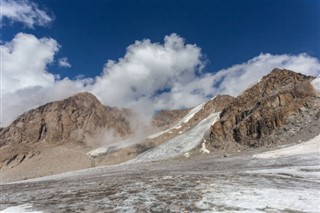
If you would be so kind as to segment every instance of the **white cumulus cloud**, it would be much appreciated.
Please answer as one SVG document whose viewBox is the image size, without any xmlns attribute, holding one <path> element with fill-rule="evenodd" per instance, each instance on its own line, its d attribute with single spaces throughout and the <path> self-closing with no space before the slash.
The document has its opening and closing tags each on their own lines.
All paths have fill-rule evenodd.
<svg viewBox="0 0 320 213">
<path fill-rule="evenodd" d="M 58 64 L 61 68 L 62 67 L 70 68 L 71 66 L 71 64 L 69 62 L 67 57 L 62 57 L 64 58 L 60 58 L 58 61 Z"/>
<path fill-rule="evenodd" d="M 59 45 L 53 38 L 43 38 L 39 39 L 32 35 L 23 33 L 18 33 L 11 42 L 1 45 L 2 67 L 3 80 L 2 81 L 2 90 L 4 94 L 16 92 L 16 91 L 35 86 L 46 87 L 54 84 L 55 78 L 53 74 L 49 73 L 46 69 L 47 65 L 53 62 L 55 53 L 59 50 Z"/>
<path fill-rule="evenodd" d="M 18 33 L 11 41 L 1 45 L 1 59 L 2 63 L 1 76 L 1 105 L 2 109 L 1 122 L 3 126 L 8 124 L 19 115 L 28 110 L 43 104 L 49 101 L 52 101 L 67 97 L 83 90 L 85 86 L 90 83 L 90 79 L 71 80 L 67 78 L 61 80 L 56 76 L 47 70 L 47 66 L 54 61 L 54 57 L 59 49 L 59 45 L 56 40 L 49 38 L 43 38 L 39 39 L 32 35 L 23 33 Z"/>
<path fill-rule="evenodd" d="M 275 68 L 286 69 L 292 70 L 306 75 L 318 76 L 320 73 L 320 63 L 318 59 L 310 56 L 304 53 L 296 55 L 283 54 L 281 55 L 274 55 L 266 53 L 253 58 L 246 62 L 246 63 L 235 65 L 227 69 L 220 70 L 218 73 L 212 76 L 213 81 L 215 86 L 213 92 L 218 93 L 229 94 L 235 96 L 239 95 L 245 89 L 256 82 Z"/>
<path fill-rule="evenodd" d="M 1 10 L 0 20 L 1 24 L 5 18 L 11 22 L 19 22 L 23 23 L 26 27 L 33 28 L 37 25 L 38 26 L 46 26 L 52 22 L 54 18 L 50 15 L 44 10 L 39 8 L 37 4 L 32 2 L 28 0 L 0 0 Z"/>
<path fill-rule="evenodd" d="M 134 107 L 136 105 L 140 106 L 142 104 L 152 102 L 163 90 L 170 90 L 178 84 L 184 85 L 192 81 L 196 78 L 196 72 L 200 72 L 205 63 L 201 59 L 201 49 L 195 45 L 185 44 L 184 40 L 176 34 L 164 37 L 164 44 L 153 43 L 149 40 L 137 41 L 128 47 L 125 56 L 117 61 L 110 61 L 106 64 L 102 75 L 97 78 L 94 86 L 92 92 L 97 95 L 104 104 L 108 104 L 118 106 Z"/>
<path fill-rule="evenodd" d="M 200 47 L 193 44 L 187 44 L 180 36 L 173 34 L 165 37 L 163 43 L 154 43 L 147 39 L 136 42 L 128 47 L 125 55 L 117 61 L 107 61 L 102 73 L 94 79 L 81 77 L 74 80 L 66 78 L 61 80 L 47 70 L 47 66 L 54 61 L 54 57 L 59 49 L 59 44 L 53 38 L 37 38 L 33 35 L 18 33 L 13 40 L 1 45 L 2 63 L 2 112 L 2 125 L 7 125 L 20 114 L 30 109 L 48 102 L 62 99 L 79 92 L 88 91 L 97 96 L 102 103 L 106 105 L 135 108 L 140 110 L 141 114 L 151 115 L 156 110 L 177 108 L 192 107 L 218 94 L 229 94 L 235 96 L 277 67 L 293 70 L 304 74 L 316 76 L 320 76 L 320 63 L 318 59 L 305 54 L 291 55 L 285 54 L 279 55 L 261 54 L 243 63 L 232 66 L 214 73 L 204 73 L 201 69 L 205 66 Z"/>
</svg>

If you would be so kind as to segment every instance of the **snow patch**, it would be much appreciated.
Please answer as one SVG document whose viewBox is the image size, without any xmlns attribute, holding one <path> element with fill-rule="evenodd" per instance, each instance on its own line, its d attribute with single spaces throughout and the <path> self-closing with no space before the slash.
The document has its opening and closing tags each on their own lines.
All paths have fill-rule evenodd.
<svg viewBox="0 0 320 213">
<path fill-rule="evenodd" d="M 210 100 L 212 101 L 213 100 L 218 96 L 213 96 Z"/>
<path fill-rule="evenodd" d="M 37 211 L 33 211 L 32 208 L 33 206 L 30 204 L 25 204 L 23 205 L 15 206 L 7 208 L 1 211 L 0 212 L 1 213 L 41 213 L 43 212 Z"/>
<path fill-rule="evenodd" d="M 104 154 L 108 153 L 108 147 L 102 147 L 98 148 L 87 153 L 87 155 L 91 156 L 92 157 L 97 157 L 102 155 L 106 155 Z"/>
<path fill-rule="evenodd" d="M 310 139 L 309 141 L 303 142 L 300 144 L 276 150 L 266 152 L 258 154 L 253 155 L 253 157 L 258 158 L 266 159 L 271 158 L 275 158 L 289 156 L 307 154 L 316 153 L 320 153 L 320 135 L 319 135 L 314 138 Z"/>
<path fill-rule="evenodd" d="M 148 136 L 147 138 L 149 139 L 153 139 L 159 136 L 169 132 L 173 129 L 177 128 L 176 127 L 172 127 L 172 128 L 167 129 L 163 131 L 158 132 Z"/>
<path fill-rule="evenodd" d="M 283 212 L 281 211 L 290 212 L 298 211 L 305 212 L 319 212 L 319 190 L 314 188 L 298 189 L 287 189 L 271 187 L 265 188 L 253 187 L 249 185 L 245 186 L 238 184 L 226 184 L 222 187 L 215 184 L 211 186 L 207 186 L 207 190 L 204 191 L 204 195 L 202 199 L 196 203 L 196 206 L 201 209 L 207 209 L 211 208 L 214 212 L 219 212 L 224 211 L 229 212 L 230 209 L 235 210 L 231 212 Z M 225 207 L 222 211 L 221 207 Z M 202 186 L 203 189 L 206 186 Z"/>
<path fill-rule="evenodd" d="M 320 91 L 320 76 L 311 81 L 311 83 L 316 90 Z"/>
<path fill-rule="evenodd" d="M 202 144 L 202 148 L 201 146 L 200 152 L 209 154 L 211 152 L 207 149 L 206 148 L 205 142 L 206 144 L 206 140 L 205 138 L 203 143 Z"/>
<path fill-rule="evenodd" d="M 181 121 L 182 123 L 186 123 L 191 119 L 195 116 L 194 115 L 202 109 L 203 109 L 203 108 L 206 103 L 206 102 L 203 103 L 193 108 Z"/>
<path fill-rule="evenodd" d="M 296 177 L 301 179 L 302 178 L 308 180 L 316 181 L 319 182 L 320 176 L 320 165 L 308 165 L 306 166 L 294 166 L 281 168 L 263 169 L 259 170 L 261 169 L 251 171 L 247 171 L 246 173 L 257 174 L 263 174 L 267 176 L 270 175 L 268 176 L 276 177 L 274 176 L 281 177 Z"/>
</svg>

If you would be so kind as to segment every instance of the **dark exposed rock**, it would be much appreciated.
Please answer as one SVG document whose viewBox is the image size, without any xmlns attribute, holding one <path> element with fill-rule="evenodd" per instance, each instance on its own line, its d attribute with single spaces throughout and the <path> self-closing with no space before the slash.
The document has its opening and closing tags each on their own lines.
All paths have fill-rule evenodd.
<svg viewBox="0 0 320 213">
<path fill-rule="evenodd" d="M 235 98 L 229 95 L 217 95 L 217 96 L 213 98 L 204 105 L 203 110 L 201 110 L 192 118 L 194 119 L 201 120 L 207 117 L 213 112 L 217 112 L 221 111 L 232 102 Z"/>
<path fill-rule="evenodd" d="M 310 82 L 314 77 L 304 75 L 287 70 L 274 69 L 271 73 L 265 76 L 256 84 L 232 101 L 232 103 L 223 109 L 220 115 L 221 119 L 212 126 L 207 139 L 210 141 L 211 147 L 219 148 L 225 143 L 235 142 L 242 145 L 251 146 L 259 146 L 274 142 L 278 140 L 285 140 L 286 136 L 285 131 L 296 131 L 302 128 L 311 118 L 315 116 L 320 105 L 320 99 Z"/>
</svg>

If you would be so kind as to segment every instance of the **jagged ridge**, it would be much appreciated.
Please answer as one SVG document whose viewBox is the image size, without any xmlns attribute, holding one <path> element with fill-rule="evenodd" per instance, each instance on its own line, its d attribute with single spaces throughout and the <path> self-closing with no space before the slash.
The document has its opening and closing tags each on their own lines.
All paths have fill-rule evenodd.
<svg viewBox="0 0 320 213">
<path fill-rule="evenodd" d="M 220 121 L 216 122 L 211 128 L 210 133 L 207 138 L 210 142 L 211 148 L 217 148 L 226 147 L 228 143 L 235 142 L 242 145 L 255 146 L 259 146 L 275 142 L 279 140 L 285 140 L 286 136 L 285 132 L 291 131 L 295 132 L 299 130 L 315 116 L 317 112 L 319 104 L 319 97 L 310 82 L 314 77 L 304 75 L 283 69 L 274 69 L 271 73 L 265 76 L 256 84 L 247 90 L 241 95 L 236 98 L 231 104 L 224 108 L 220 115 Z"/>
</svg>

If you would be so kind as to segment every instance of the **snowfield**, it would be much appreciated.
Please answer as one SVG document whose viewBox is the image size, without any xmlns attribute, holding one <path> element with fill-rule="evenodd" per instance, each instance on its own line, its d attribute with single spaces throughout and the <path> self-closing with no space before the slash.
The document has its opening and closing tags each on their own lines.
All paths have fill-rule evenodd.
<svg viewBox="0 0 320 213">
<path fill-rule="evenodd" d="M 286 148 L 278 149 L 276 150 L 263 153 L 254 155 L 253 157 L 258 158 L 266 159 L 271 158 L 275 158 L 288 156 L 297 155 L 303 155 L 315 153 L 319 153 L 320 151 L 320 135 L 319 135 L 314 138 L 306 142 L 292 146 Z"/>
<path fill-rule="evenodd" d="M 154 161 L 166 159 L 175 157 L 183 154 L 195 148 L 203 141 L 203 137 L 206 132 L 210 127 L 210 126 L 218 120 L 220 112 L 216 112 L 218 113 L 213 113 L 209 116 L 200 122 L 193 128 L 187 132 L 176 137 L 159 146 L 145 152 L 138 156 L 134 159 L 128 162 L 129 163 L 141 162 L 148 161 Z"/>
<path fill-rule="evenodd" d="M 32 205 L 28 204 L 23 204 L 25 205 L 21 205 L 7 208 L 7 209 L 0 211 L 0 213 L 43 213 L 40 211 L 33 211 L 32 209 Z"/>
<path fill-rule="evenodd" d="M 0 213 L 11 212 L 184 212 L 309 212 L 320 212 L 320 150 L 314 144 L 319 145 L 319 135 L 311 140 L 290 147 L 258 154 L 253 156 L 244 153 L 226 158 L 212 155 L 204 155 L 183 160 L 171 160 L 151 162 L 139 162 L 128 164 L 100 167 L 30 180 L 1 185 Z M 169 152 L 166 156 L 171 156 Z"/>
</svg>

